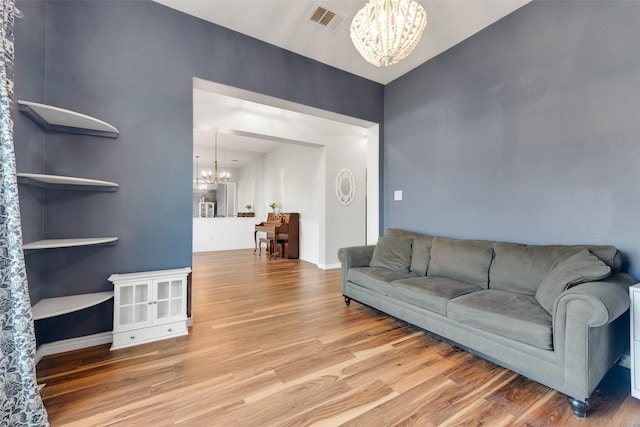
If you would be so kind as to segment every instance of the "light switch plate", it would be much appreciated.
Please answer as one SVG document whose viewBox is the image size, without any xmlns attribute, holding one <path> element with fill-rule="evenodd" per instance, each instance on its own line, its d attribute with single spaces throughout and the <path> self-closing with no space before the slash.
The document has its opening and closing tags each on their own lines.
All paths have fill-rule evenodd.
<svg viewBox="0 0 640 427">
<path fill-rule="evenodd" d="M 397 190 L 395 191 L 394 192 L 394 201 L 398 201 L 402 200 L 403 197 L 402 190 Z"/>
</svg>

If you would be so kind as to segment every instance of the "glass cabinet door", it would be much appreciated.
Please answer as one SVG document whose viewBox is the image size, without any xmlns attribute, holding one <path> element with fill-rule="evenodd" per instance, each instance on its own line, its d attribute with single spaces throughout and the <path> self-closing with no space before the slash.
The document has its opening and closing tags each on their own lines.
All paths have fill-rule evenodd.
<svg viewBox="0 0 640 427">
<path fill-rule="evenodd" d="M 185 295 L 185 281 L 181 278 L 172 278 L 165 280 L 160 280 L 156 282 L 157 290 L 156 318 L 160 321 L 169 320 L 184 319 L 185 315 L 185 311 L 184 307 L 186 302 Z"/>
<path fill-rule="evenodd" d="M 119 303 L 116 308 L 118 316 L 116 320 L 118 326 L 122 327 L 131 326 L 148 323 L 151 321 L 150 314 L 150 283 L 146 282 L 122 285 L 118 286 L 116 292 L 119 292 L 119 298 L 115 298 Z"/>
</svg>

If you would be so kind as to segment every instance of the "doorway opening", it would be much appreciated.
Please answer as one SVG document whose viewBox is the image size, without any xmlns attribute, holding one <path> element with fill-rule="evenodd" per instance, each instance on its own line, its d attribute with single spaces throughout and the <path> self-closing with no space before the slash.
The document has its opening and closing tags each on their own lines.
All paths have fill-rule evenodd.
<svg viewBox="0 0 640 427">
<path fill-rule="evenodd" d="M 324 268 L 340 267 L 336 252 L 340 247 L 376 243 L 379 232 L 379 124 L 200 79 L 195 78 L 193 82 L 194 187 L 202 171 L 196 169 L 196 156 L 200 156 L 198 168 L 210 168 L 203 159 L 215 133 L 218 138 L 218 157 L 222 151 L 231 165 L 228 169 L 235 188 L 235 212 L 253 211 L 254 217 L 230 216 L 223 218 L 194 218 L 193 232 L 194 252 L 253 247 L 253 228 L 256 222 L 263 221 L 270 210 L 269 205 L 275 202 L 283 212 L 298 212 L 300 216 L 300 258 Z M 340 171 L 346 169 L 352 171 L 356 193 L 349 204 L 342 203 L 336 195 L 336 179 Z"/>
</svg>

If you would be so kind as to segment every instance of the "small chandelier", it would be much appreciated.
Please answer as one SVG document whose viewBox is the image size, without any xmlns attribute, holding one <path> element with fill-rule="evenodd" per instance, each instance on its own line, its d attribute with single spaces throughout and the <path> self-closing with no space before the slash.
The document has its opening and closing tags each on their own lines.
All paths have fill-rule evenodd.
<svg viewBox="0 0 640 427">
<path fill-rule="evenodd" d="M 351 23 L 350 36 L 355 47 L 366 61 L 378 67 L 392 65 L 407 57 L 419 42 L 427 22 L 427 16 L 423 7 L 414 0 L 370 0 L 362 9 L 357 12 Z"/>
<path fill-rule="evenodd" d="M 217 131 L 215 135 L 214 156 L 215 154 L 214 163 L 214 171 L 203 171 L 202 174 L 203 181 L 207 184 L 226 184 L 230 179 L 230 172 L 224 171 L 219 174 L 218 171 L 218 167 L 217 152 L 218 154 Z M 226 157 L 226 151 L 225 154 Z"/>
</svg>

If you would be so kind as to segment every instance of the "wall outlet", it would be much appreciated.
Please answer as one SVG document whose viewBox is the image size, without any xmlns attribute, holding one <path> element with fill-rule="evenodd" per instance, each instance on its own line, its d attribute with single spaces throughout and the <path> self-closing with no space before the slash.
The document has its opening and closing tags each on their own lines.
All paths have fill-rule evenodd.
<svg viewBox="0 0 640 427">
<path fill-rule="evenodd" d="M 403 197 L 402 190 L 397 190 L 395 191 L 394 192 L 394 201 L 398 201 L 402 200 Z"/>
</svg>

